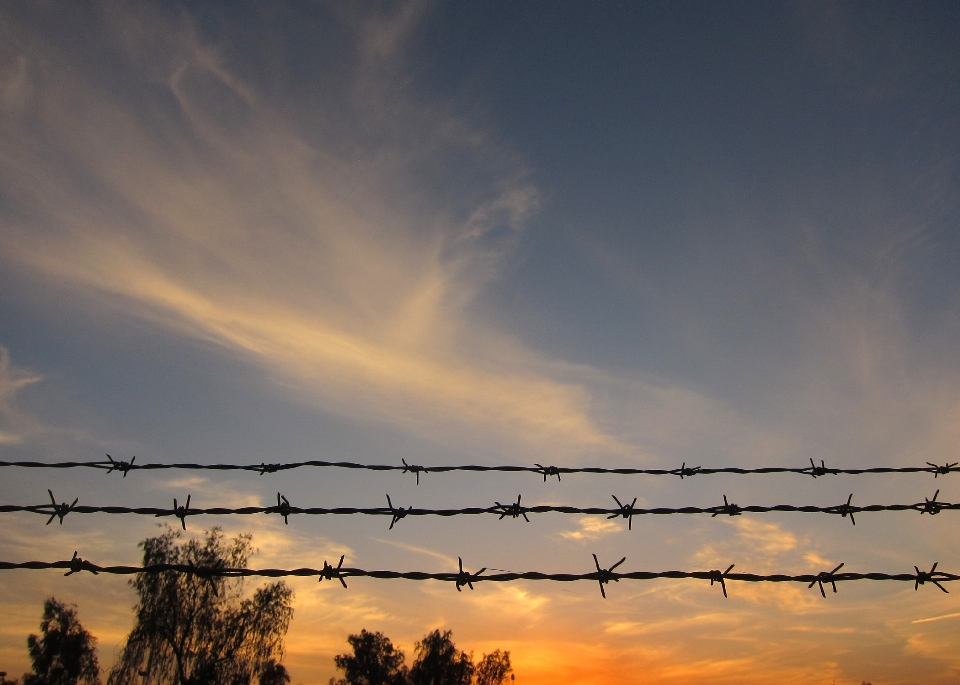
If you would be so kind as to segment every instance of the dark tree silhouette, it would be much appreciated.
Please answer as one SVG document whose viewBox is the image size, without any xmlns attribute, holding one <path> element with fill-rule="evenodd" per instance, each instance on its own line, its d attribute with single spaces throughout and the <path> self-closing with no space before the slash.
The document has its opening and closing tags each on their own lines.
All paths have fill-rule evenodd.
<svg viewBox="0 0 960 685">
<path fill-rule="evenodd" d="M 23 676 L 23 685 L 100 685 L 100 670 L 96 654 L 96 639 L 82 627 L 78 619 L 75 606 L 64 604 L 51 597 L 44 601 L 43 617 L 40 627 L 42 636 L 32 635 L 28 637 L 27 644 L 34 671 Z"/>
<path fill-rule="evenodd" d="M 451 631 L 440 632 L 435 630 L 424 637 L 422 641 L 417 643 L 415 649 L 417 657 L 409 673 L 410 685 L 471 685 L 474 669 L 471 656 L 457 649 L 451 639 Z"/>
<path fill-rule="evenodd" d="M 509 651 L 496 650 L 490 654 L 485 654 L 475 667 L 475 685 L 501 685 L 507 680 L 507 676 L 512 672 Z"/>
<path fill-rule="evenodd" d="M 259 677 L 258 685 L 287 685 L 291 679 L 285 667 L 280 663 L 270 660 L 264 667 Z"/>
<path fill-rule="evenodd" d="M 334 657 L 335 666 L 344 672 L 345 677 L 339 680 L 331 679 L 331 685 L 405 685 L 407 681 L 407 670 L 404 664 L 404 653 L 395 648 L 389 638 L 378 632 L 371 633 L 364 630 L 358 635 L 350 635 L 347 639 L 353 650 L 353 654 L 342 654 Z"/>
<path fill-rule="evenodd" d="M 108 679 L 108 685 L 248 685 L 268 668 L 275 669 L 292 615 L 292 591 L 283 581 L 257 589 L 250 598 L 243 599 L 243 579 L 238 577 L 206 576 L 166 572 L 136 575 L 131 584 L 139 596 L 133 628 Z M 252 551 L 251 535 L 240 535 L 228 543 L 219 527 L 207 532 L 205 539 L 181 542 L 182 533 L 169 529 L 162 535 L 142 541 L 144 565 L 168 563 L 210 568 L 245 568 Z"/>
<path fill-rule="evenodd" d="M 7 676 L 7 672 L 4 671 L 0 671 L 0 685 L 19 685 L 19 680 L 8 680 L 6 676 Z"/>
</svg>

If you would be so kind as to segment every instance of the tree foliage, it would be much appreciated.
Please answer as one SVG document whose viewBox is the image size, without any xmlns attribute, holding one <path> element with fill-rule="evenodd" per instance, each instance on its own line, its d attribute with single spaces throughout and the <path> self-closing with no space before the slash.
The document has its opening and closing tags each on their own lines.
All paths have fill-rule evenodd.
<svg viewBox="0 0 960 685">
<path fill-rule="evenodd" d="M 507 676 L 512 672 L 509 651 L 502 651 L 498 649 L 490 654 L 485 654 L 481 660 L 477 663 L 475 671 L 475 681 L 476 685 L 501 685 L 507 680 Z"/>
<path fill-rule="evenodd" d="M 243 579 L 238 577 L 210 576 L 164 572 L 138 575 L 130 582 L 138 595 L 133 628 L 108 679 L 108 685 L 247 685 L 270 669 L 277 683 L 276 661 L 282 656 L 283 640 L 292 616 L 292 591 L 283 581 L 258 588 L 248 599 L 243 597 Z M 245 568 L 253 550 L 251 535 L 241 535 L 228 542 L 219 528 L 214 528 L 201 540 L 182 541 L 182 532 L 168 529 L 162 535 L 142 541 L 143 565 L 170 563 L 219 568 Z"/>
<path fill-rule="evenodd" d="M 470 655 L 457 649 L 452 640 L 450 632 L 433 631 L 416 644 L 416 659 L 409 671 L 404 665 L 404 653 L 392 645 L 389 638 L 378 632 L 372 633 L 362 630 L 360 634 L 347 637 L 354 653 L 337 655 L 334 659 L 337 668 L 344 671 L 344 679 L 331 678 L 328 685 L 472 685 L 502 685 L 512 671 L 509 652 L 498 650 L 486 655 L 475 666 Z"/>
<path fill-rule="evenodd" d="M 407 670 L 404 664 L 405 657 L 402 651 L 395 648 L 389 638 L 378 632 L 371 633 L 364 630 L 358 635 L 350 635 L 347 639 L 353 650 L 353 654 L 342 654 L 334 657 L 335 666 L 344 672 L 344 679 L 332 680 L 333 685 L 405 685 L 407 681 Z"/>
<path fill-rule="evenodd" d="M 258 685 L 288 685 L 291 679 L 285 667 L 281 663 L 271 660 L 264 667 L 259 676 Z"/>
<path fill-rule="evenodd" d="M 34 671 L 23 676 L 23 685 L 100 685 L 100 670 L 96 652 L 96 640 L 79 622 L 75 606 L 62 603 L 51 597 L 45 600 L 40 628 L 42 636 L 32 635 L 28 637 L 27 644 Z"/>
<path fill-rule="evenodd" d="M 435 629 L 416 644 L 415 649 L 417 657 L 409 673 L 409 682 L 413 685 L 471 685 L 474 669 L 471 656 L 457 649 L 451 638 L 451 631 L 441 632 Z"/>
</svg>

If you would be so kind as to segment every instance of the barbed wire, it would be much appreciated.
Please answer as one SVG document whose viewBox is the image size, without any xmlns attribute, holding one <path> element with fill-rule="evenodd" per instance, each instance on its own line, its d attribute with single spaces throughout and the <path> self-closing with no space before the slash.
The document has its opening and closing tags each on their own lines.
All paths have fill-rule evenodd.
<svg viewBox="0 0 960 685">
<path fill-rule="evenodd" d="M 130 461 L 116 460 L 106 454 L 108 460 L 47 462 L 39 461 L 0 461 L 0 467 L 66 469 L 85 468 L 120 474 L 125 478 L 131 471 L 170 470 L 202 470 L 254 472 L 262 475 L 307 467 L 330 468 L 375 471 L 397 471 L 414 474 L 419 484 L 421 474 L 455 472 L 523 472 L 541 475 L 545 483 L 549 476 L 561 480 L 561 474 L 592 474 L 677 476 L 681 479 L 698 475 L 728 474 L 745 475 L 790 473 L 811 476 L 816 478 L 828 475 L 897 474 L 930 473 L 936 477 L 960 470 L 960 462 L 937 464 L 926 462 L 926 466 L 847 468 L 826 467 L 823 459 L 818 467 L 811 458 L 809 467 L 759 467 L 755 468 L 686 466 L 685 461 L 680 468 L 669 469 L 657 468 L 570 467 L 536 464 L 532 466 L 520 465 L 466 465 L 426 466 L 407 463 L 403 458 L 401 465 L 371 464 L 343 461 L 324 461 L 316 460 L 252 464 L 219 463 L 215 464 L 189 463 L 135 463 L 135 455 Z"/>
<path fill-rule="evenodd" d="M 605 585 L 623 580 L 687 579 L 709 580 L 712 585 L 719 583 L 726 598 L 728 581 L 786 583 L 805 583 L 810 588 L 817 586 L 822 596 L 826 597 L 825 586 L 829 585 L 836 594 L 837 583 L 863 580 L 913 582 L 915 590 L 928 582 L 945 592 L 949 591 L 941 584 L 960 580 L 960 575 L 937 570 L 936 562 L 927 573 L 914 566 L 915 573 L 841 572 L 843 562 L 830 571 L 822 571 L 816 574 L 761 574 L 733 572 L 733 563 L 723 572 L 717 569 L 706 571 L 618 571 L 614 570 L 626 561 L 626 557 L 604 569 L 594 553 L 595 571 L 577 574 L 570 573 L 518 572 L 505 571 L 483 575 L 487 570 L 486 566 L 473 574 L 464 570 L 462 558 L 458 557 L 459 572 L 441 572 L 370 570 L 343 566 L 344 555 L 336 567 L 324 560 L 322 568 L 264 569 L 205 567 L 186 564 L 156 564 L 145 566 L 101 566 L 80 557 L 75 550 L 72 559 L 52 562 L 33 561 L 23 562 L 0 562 L 0 570 L 66 570 L 65 576 L 82 573 L 121 575 L 176 573 L 208 578 L 219 577 L 318 577 L 318 581 L 337 580 L 347 589 L 347 578 L 366 577 L 379 579 L 432 580 L 454 583 L 459 592 L 464 585 L 472 589 L 474 583 L 488 582 L 537 581 L 572 582 L 588 580 L 598 583 L 602 596 L 606 598 Z"/>
<path fill-rule="evenodd" d="M 603 515 L 609 519 L 624 518 L 631 530 L 633 516 L 655 515 L 686 515 L 737 516 L 746 513 L 819 513 L 849 517 L 852 524 L 856 525 L 855 514 L 885 511 L 914 511 L 924 514 L 936 515 L 942 511 L 960 509 L 960 504 L 938 501 L 939 488 L 932 498 L 913 504 L 877 504 L 857 505 L 852 503 L 853 493 L 841 504 L 824 506 L 783 504 L 767 505 L 740 505 L 728 501 L 727 496 L 723 495 L 723 504 L 711 506 L 655 507 L 635 507 L 637 499 L 626 505 L 613 495 L 616 507 L 583 507 L 549 504 L 526 506 L 521 504 L 521 495 L 515 503 L 503 504 L 498 502 L 486 507 L 438 508 L 396 507 L 387 494 L 387 507 L 300 507 L 292 505 L 288 499 L 278 492 L 276 505 L 262 506 L 191 508 L 191 494 L 182 505 L 174 498 L 172 508 L 80 505 L 78 497 L 71 503 L 57 501 L 52 491 L 48 489 L 50 502 L 36 505 L 0 505 L 0 513 L 28 512 L 48 516 L 46 526 L 58 519 L 61 525 L 69 514 L 89 514 L 136 515 L 177 518 L 185 530 L 187 517 L 204 516 L 278 514 L 288 523 L 289 516 L 358 515 L 391 517 L 390 530 L 401 520 L 409 516 L 426 516 L 497 515 L 499 519 L 523 517 L 529 523 L 528 514 L 554 513 L 584 515 Z"/>
</svg>

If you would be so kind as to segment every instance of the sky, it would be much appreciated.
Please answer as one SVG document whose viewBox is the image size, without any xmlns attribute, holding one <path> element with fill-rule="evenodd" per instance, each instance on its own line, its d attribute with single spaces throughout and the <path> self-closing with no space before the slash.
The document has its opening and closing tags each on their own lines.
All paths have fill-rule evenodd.
<svg viewBox="0 0 960 685">
<path fill-rule="evenodd" d="M 13 1 L 0 4 L 0 460 L 95 460 L 107 455 L 146 462 L 250 463 L 320 459 L 382 464 L 502 464 L 668 468 L 681 466 L 916 466 L 960 460 L 960 58 L 957 3 L 751 2 L 85 2 Z M 960 594 L 904 583 L 847 583 L 825 598 L 805 586 L 729 583 L 729 598 L 701 581 L 621 581 L 601 597 L 595 584 L 483 583 L 459 593 L 445 583 L 351 579 L 348 587 L 299 578 L 285 661 L 295 683 L 326 684 L 350 633 L 379 629 L 407 653 L 428 630 L 443 629 L 475 656 L 507 648 L 521 684 L 954 684 L 960 677 Z M 915 566 L 960 572 L 960 533 L 949 510 L 933 518 L 910 512 L 863 513 L 856 521 L 815 514 L 644 517 L 632 522 L 563 515 L 402 520 L 391 531 L 382 517 L 240 517 L 188 519 L 189 537 L 213 525 L 254 535 L 254 566 L 319 566 L 340 556 L 353 567 L 444 572 L 464 567 L 585 573 L 626 556 L 622 570 L 735 570 L 759 573 L 814 573 L 831 569 L 907 573 Z M 660 477 L 575 474 L 545 482 L 535 474 L 425 474 L 306 470 L 267 475 L 174 471 L 116 473 L 3 468 L 0 503 L 25 505 L 79 497 L 81 505 L 167 506 L 190 495 L 194 506 L 271 505 L 280 491 L 296 506 L 378 506 L 461 507 L 504 502 L 612 506 L 611 494 L 647 506 L 778 504 L 905 503 L 959 497 L 958 477 L 929 475 Z M 0 575 L 0 671 L 27 671 L 26 635 L 37 630 L 45 596 L 75 603 L 108 669 L 131 626 L 135 595 L 123 578 L 7 570 Z M 57 560 L 78 554 L 100 564 L 139 564 L 138 542 L 160 532 L 155 518 L 71 515 L 61 524 L 21 512 L 0 515 L 0 561 Z"/>
</svg>

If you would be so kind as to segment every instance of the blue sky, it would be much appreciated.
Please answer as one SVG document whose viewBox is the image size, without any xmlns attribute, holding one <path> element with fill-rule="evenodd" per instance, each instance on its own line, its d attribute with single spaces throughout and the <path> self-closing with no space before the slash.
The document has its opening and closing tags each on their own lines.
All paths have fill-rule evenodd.
<svg viewBox="0 0 960 685">
<path fill-rule="evenodd" d="M 917 465 L 955 460 L 960 421 L 958 167 L 960 54 L 954 44 L 960 10 L 951 3 L 368 3 L 92 3 L 67 7 L 22 2 L 0 9 L 0 458 L 95 459 L 106 453 L 146 461 L 267 461 L 319 458 L 372 462 L 679 466 L 801 466 L 811 458 L 839 466 Z M 603 603 L 592 588 L 518 584 L 451 595 L 448 587 L 354 581 L 349 591 L 299 580 L 287 659 L 295 682 L 325 683 L 350 631 L 381 629 L 408 650 L 429 629 L 447 627 L 470 650 L 511 649 L 521 682 L 734 682 L 861 683 L 954 682 L 959 608 L 952 595 L 886 586 L 848 587 L 828 600 L 795 588 L 735 586 L 729 601 L 695 583 L 619 584 Z M 934 519 L 885 512 L 848 521 L 800 515 L 646 521 L 629 532 L 616 522 L 555 516 L 516 521 L 406 521 L 389 533 L 379 520 L 224 521 L 229 532 L 253 531 L 261 564 L 316 565 L 345 552 L 358 567 L 455 569 L 457 555 L 473 566 L 582 572 L 596 554 L 638 569 L 725 567 L 762 572 L 816 572 L 844 561 L 853 570 L 911 571 L 913 565 L 960 569 L 948 511 Z M 190 493 L 199 506 L 273 502 L 279 489 L 296 504 L 381 505 L 386 492 L 405 505 L 485 505 L 495 500 L 604 506 L 612 493 L 648 504 L 778 503 L 903 502 L 956 498 L 950 478 L 755 476 L 684 480 L 582 476 L 544 484 L 535 477 L 430 474 L 419 487 L 406 475 L 321 472 L 221 478 L 171 472 L 128 476 L 4 470 L 2 502 L 39 504 L 47 490 L 87 503 L 164 504 Z M 99 637 L 106 665 L 126 632 L 134 598 L 122 580 L 15 572 L 0 577 L 0 604 L 13 619 L 0 630 L 0 660 L 14 674 L 27 667 L 24 641 L 49 593 L 74 602 Z M 3 560 L 70 557 L 136 564 L 136 543 L 156 530 L 154 521 L 84 517 L 46 528 L 39 516 L 3 515 L 0 555 Z"/>
</svg>

